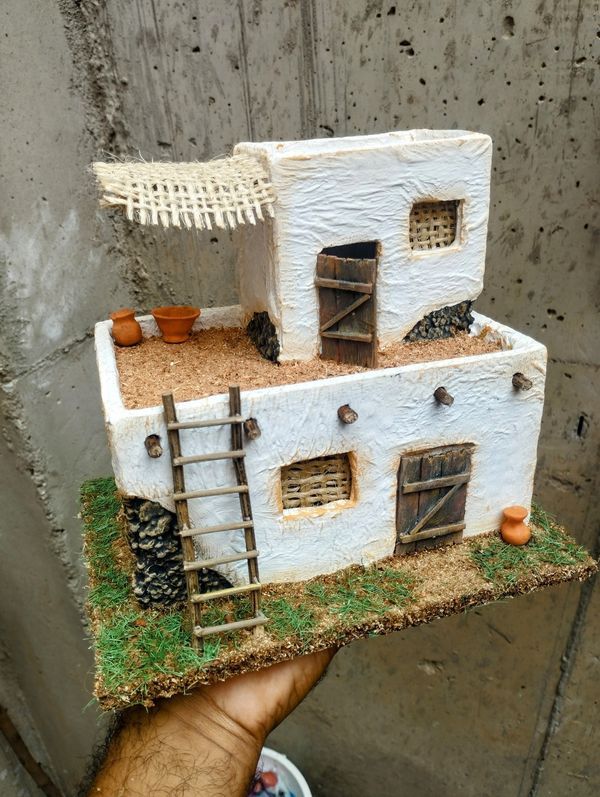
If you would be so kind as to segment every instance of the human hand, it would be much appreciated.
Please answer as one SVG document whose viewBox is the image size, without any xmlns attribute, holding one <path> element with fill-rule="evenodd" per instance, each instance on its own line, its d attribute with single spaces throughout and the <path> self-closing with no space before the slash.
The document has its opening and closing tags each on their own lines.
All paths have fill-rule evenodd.
<svg viewBox="0 0 600 797">
<path fill-rule="evenodd" d="M 163 700 L 153 710 L 133 709 L 127 713 L 124 725 L 109 747 L 107 758 L 89 794 L 113 797 L 161 796 L 246 797 L 252 781 L 261 749 L 267 736 L 302 700 L 322 675 L 336 652 L 331 649 L 307 655 L 255 672 L 250 672 L 210 686 L 199 687 L 190 693 Z"/>
</svg>

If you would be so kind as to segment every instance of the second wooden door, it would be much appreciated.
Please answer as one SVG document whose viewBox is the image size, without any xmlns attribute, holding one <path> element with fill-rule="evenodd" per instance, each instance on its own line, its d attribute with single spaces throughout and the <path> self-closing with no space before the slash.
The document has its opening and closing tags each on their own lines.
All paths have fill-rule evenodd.
<svg viewBox="0 0 600 797">
<path fill-rule="evenodd" d="M 377 259 L 374 244 L 372 250 L 364 249 L 368 253 L 373 253 L 374 257 L 359 257 L 345 256 L 346 247 L 338 247 L 332 250 L 325 250 L 317 258 L 316 286 L 319 292 L 319 329 L 322 346 L 322 357 L 344 363 L 373 367 L 377 365 L 376 302 L 375 290 L 376 285 Z M 361 244 L 346 248 L 351 253 L 360 251 Z"/>
</svg>

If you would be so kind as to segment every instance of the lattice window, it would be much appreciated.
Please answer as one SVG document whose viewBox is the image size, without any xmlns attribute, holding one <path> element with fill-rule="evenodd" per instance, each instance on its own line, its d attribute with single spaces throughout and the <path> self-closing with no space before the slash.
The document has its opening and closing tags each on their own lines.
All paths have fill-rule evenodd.
<svg viewBox="0 0 600 797">
<path fill-rule="evenodd" d="M 293 509 L 305 507 L 315 507 L 324 506 L 341 499 L 351 499 L 352 478 L 350 462 L 348 453 L 333 455 L 329 455 L 293 463 L 281 469 L 282 500 L 284 509 Z"/>
<path fill-rule="evenodd" d="M 428 250 L 450 246 L 456 239 L 459 200 L 450 201 L 433 201 L 421 202 L 413 204 L 410 215 L 409 226 L 409 235 L 411 250 Z"/>
</svg>

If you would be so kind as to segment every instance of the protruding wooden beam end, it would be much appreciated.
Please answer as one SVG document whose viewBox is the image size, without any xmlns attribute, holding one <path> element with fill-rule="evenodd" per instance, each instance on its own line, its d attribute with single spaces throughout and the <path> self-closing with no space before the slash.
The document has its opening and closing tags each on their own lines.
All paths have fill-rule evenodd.
<svg viewBox="0 0 600 797">
<path fill-rule="evenodd" d="M 163 451 L 160 441 L 160 436 L 156 434 L 149 434 L 145 439 L 144 443 L 146 450 L 148 454 L 151 458 L 157 458 L 162 455 Z"/>
<path fill-rule="evenodd" d="M 451 406 L 454 402 L 454 397 L 448 393 L 445 387 L 441 386 L 434 391 L 434 397 L 437 402 L 446 406 Z"/>
<path fill-rule="evenodd" d="M 520 372 L 513 373 L 512 382 L 513 387 L 517 390 L 524 390 L 526 391 L 531 389 L 534 383 L 522 373 Z"/>
<path fill-rule="evenodd" d="M 261 430 L 259 424 L 255 418 L 247 418 L 243 424 L 245 433 L 248 439 L 253 440 L 258 439 L 261 435 Z"/>
<path fill-rule="evenodd" d="M 352 424 L 358 420 L 358 413 L 354 410 L 347 404 L 346 404 L 339 407 L 337 411 L 338 417 L 341 422 L 345 424 Z"/>
</svg>

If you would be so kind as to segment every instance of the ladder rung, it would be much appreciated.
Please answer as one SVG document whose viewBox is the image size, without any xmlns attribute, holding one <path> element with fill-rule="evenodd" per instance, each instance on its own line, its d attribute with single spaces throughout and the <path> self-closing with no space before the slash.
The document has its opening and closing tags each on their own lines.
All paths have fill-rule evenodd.
<svg viewBox="0 0 600 797">
<path fill-rule="evenodd" d="M 173 497 L 175 501 L 179 501 L 214 496 L 231 494 L 248 493 L 248 485 L 234 485 L 236 486 L 223 487 L 185 492 L 179 493 L 175 493 Z"/>
<path fill-rule="evenodd" d="M 205 568 L 211 568 L 218 565 L 249 559 L 256 559 L 258 556 L 258 551 L 254 549 L 242 553 L 234 554 L 216 558 L 189 562 L 184 562 L 184 571 L 190 571 L 199 570 Z"/>
<path fill-rule="evenodd" d="M 244 593 L 246 592 L 257 591 L 261 589 L 261 583 L 253 583 L 249 584 L 205 593 L 196 593 L 191 595 L 191 601 L 194 603 L 198 603 Z"/>
<path fill-rule="evenodd" d="M 238 450 L 224 451 L 197 455 L 177 457 L 173 458 L 173 465 L 178 466 L 199 462 L 216 460 L 241 458 L 245 456 L 245 451 L 243 450 Z"/>
<path fill-rule="evenodd" d="M 189 421 L 179 421 L 167 423 L 167 430 L 173 430 L 199 428 L 239 423 L 243 422 L 243 417 L 239 415 L 235 415 L 224 418 L 208 419 Z"/>
<path fill-rule="evenodd" d="M 198 626 L 194 628 L 194 634 L 198 637 L 202 637 L 216 633 L 223 633 L 239 629 L 250 628 L 258 625 L 262 625 L 269 621 L 261 612 L 256 617 L 215 626 L 205 627 Z"/>
<path fill-rule="evenodd" d="M 179 536 L 183 537 L 187 537 L 218 532 L 241 529 L 253 528 L 253 520 L 240 520 L 240 521 L 203 527 L 193 527 L 188 529 L 184 529 L 179 532 Z"/>
</svg>

